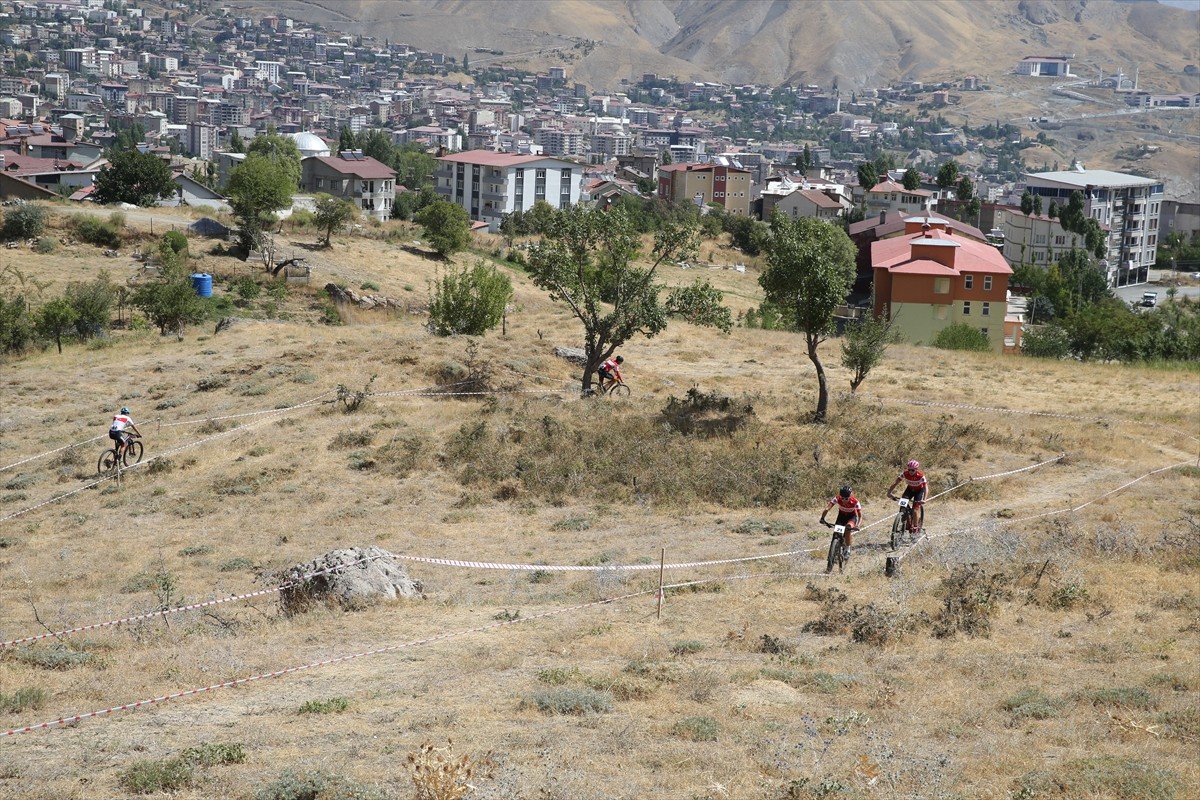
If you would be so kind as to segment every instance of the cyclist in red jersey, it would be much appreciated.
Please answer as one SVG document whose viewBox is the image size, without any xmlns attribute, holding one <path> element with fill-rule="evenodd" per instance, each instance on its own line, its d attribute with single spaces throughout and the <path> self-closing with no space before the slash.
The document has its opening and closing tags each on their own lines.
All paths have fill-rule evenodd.
<svg viewBox="0 0 1200 800">
<path fill-rule="evenodd" d="M 619 367 L 623 362 L 623 356 L 617 356 L 606 360 L 600 366 L 598 370 L 600 386 L 603 389 L 606 383 L 610 386 L 622 381 Z"/>
<path fill-rule="evenodd" d="M 897 478 L 889 488 L 888 497 L 895 499 L 893 492 L 902 481 L 906 483 L 906 487 L 903 497 L 913 502 L 912 527 L 909 532 L 916 532 L 916 527 L 923 525 L 923 505 L 926 495 L 928 484 L 926 475 L 921 471 L 919 461 L 911 460 L 907 462 L 906 468 Z"/>
<path fill-rule="evenodd" d="M 827 525 L 826 516 L 829 510 L 836 505 L 838 509 L 836 525 L 846 525 L 845 539 L 846 547 L 851 548 L 853 530 L 861 527 L 862 511 L 861 505 L 849 485 L 843 485 L 837 495 L 829 500 L 825 510 L 820 517 L 820 522 Z"/>
</svg>

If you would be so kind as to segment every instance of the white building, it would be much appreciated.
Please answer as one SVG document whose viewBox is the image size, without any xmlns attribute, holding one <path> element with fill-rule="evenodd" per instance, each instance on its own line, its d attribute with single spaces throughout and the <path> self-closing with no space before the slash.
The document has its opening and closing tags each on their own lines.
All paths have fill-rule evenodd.
<svg viewBox="0 0 1200 800">
<path fill-rule="evenodd" d="M 583 167 L 579 164 L 539 155 L 521 155 L 475 150 L 442 157 L 436 174 L 436 190 L 440 197 L 462 206 L 473 220 L 487 221 L 493 230 L 497 228 L 503 216 L 517 210 L 527 211 L 538 201 L 544 201 L 555 208 L 564 208 L 580 202 Z"/>
<path fill-rule="evenodd" d="M 1025 174 L 1027 190 L 1032 194 L 1042 196 L 1044 208 L 1052 201 L 1061 207 L 1066 207 L 1073 191 L 1083 192 L 1085 202 L 1084 213 L 1093 218 L 1108 232 L 1107 253 L 1105 259 L 1109 284 L 1117 287 L 1146 283 L 1150 267 L 1155 263 L 1161 206 L 1164 198 L 1164 184 L 1155 179 L 1104 170 L 1086 170 L 1077 162 L 1067 171 Z"/>
</svg>

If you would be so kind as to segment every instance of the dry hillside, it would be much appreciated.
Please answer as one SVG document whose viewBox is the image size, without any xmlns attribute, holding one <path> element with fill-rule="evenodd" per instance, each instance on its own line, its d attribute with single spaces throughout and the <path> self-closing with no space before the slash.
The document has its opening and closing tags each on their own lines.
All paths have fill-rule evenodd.
<svg viewBox="0 0 1200 800">
<path fill-rule="evenodd" d="M 939 79 L 1007 72 L 1024 55 L 1075 53 L 1080 74 L 1090 74 L 1095 65 L 1141 66 L 1145 76 L 1159 74 L 1176 85 L 1186 64 L 1200 63 L 1200 14 L 1154 3 L 1072 0 L 807 0 L 803 3 L 709 0 L 555 0 L 508 0 L 502 4 L 462 0 L 235 0 L 225 5 L 242 12 L 286 14 L 352 34 L 363 34 L 456 55 L 477 47 L 505 50 L 503 62 L 535 69 L 567 61 L 571 78 L 599 87 L 615 87 L 621 79 L 640 77 L 642 72 L 735 83 L 829 83 L 836 77 L 842 89 L 883 85 L 901 78 Z"/>
<path fill-rule="evenodd" d="M 420 313 L 345 312 L 346 325 L 322 325 L 320 296 L 298 287 L 282 301 L 262 295 L 238 310 L 247 320 L 215 335 L 210 323 L 172 338 L 129 329 L 100 344 L 34 353 L 0 365 L 0 733 L 47 721 L 48 727 L 0 738 L 0 797 L 95 798 L 172 791 L 178 798 L 455 797 L 417 793 L 404 765 L 424 741 L 495 762 L 472 779 L 478 798 L 746 798 L 1188 798 L 1200 795 L 1200 496 L 1195 371 L 1057 363 L 897 346 L 852 400 L 834 341 L 824 347 L 836 393 L 829 426 L 807 425 L 815 378 L 794 335 L 738 327 L 728 336 L 682 324 L 622 348 L 633 396 L 621 402 L 578 399 L 575 370 L 552 351 L 578 339 L 570 318 L 513 270 L 517 293 L 506 331 L 469 342 L 429 336 Z M 403 561 L 426 595 L 349 613 L 324 607 L 284 618 L 272 593 L 179 612 L 177 606 L 274 588 L 277 571 L 340 547 L 375 545 L 404 556 L 476 561 L 475 567 Z M 316 252 L 317 283 L 370 284 L 418 311 L 437 265 L 377 238 L 357 237 Z M 920 457 L 942 497 L 929 503 L 926 540 L 904 552 L 900 576 L 885 578 L 887 486 L 906 457 Z M 815 524 L 826 496 L 845 480 L 853 481 L 870 521 L 844 574 L 824 575 L 825 529 Z M 125 403 L 146 435 L 148 465 L 88 489 L 109 415 Z M 6 262 L 61 286 L 124 263 L 79 245 L 50 256 L 7 250 Z M 194 239 L 195 267 L 214 273 L 219 296 L 237 276 L 262 274 Z M 754 265 L 746 272 L 706 270 L 743 310 L 758 301 Z M 731 398 L 726 408 L 665 410 L 692 387 Z M 460 380 L 473 367 L 489 395 L 459 397 L 424 391 Z M 334 400 L 338 384 L 357 390 L 373 379 L 370 396 L 353 414 Z M 59 719 L 181 693 L 189 695 L 59 725 Z M 10 641 L 143 614 L 146 618 L 13 645 Z M 664 554 L 667 598 L 657 615 L 658 562 Z M 320 775 L 340 776 L 341 787 L 306 793 Z M 668 282 L 689 282 L 697 272 L 669 268 Z M 312 244 L 314 233 L 291 232 L 291 248 Z"/>
</svg>

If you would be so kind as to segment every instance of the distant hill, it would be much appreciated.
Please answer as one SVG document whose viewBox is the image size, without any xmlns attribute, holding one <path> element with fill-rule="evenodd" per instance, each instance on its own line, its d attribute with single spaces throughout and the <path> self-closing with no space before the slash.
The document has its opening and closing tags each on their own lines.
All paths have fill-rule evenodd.
<svg viewBox="0 0 1200 800">
<path fill-rule="evenodd" d="M 1200 64 L 1200 13 L 1145 0 L 1126 2 L 1075 0 L 808 0 L 804 2 L 703 0 L 507 0 L 503 3 L 454 0 L 235 0 L 227 5 L 241 12 L 283 14 L 351 33 L 404 42 L 454 55 L 471 52 L 474 65 L 485 61 L 472 52 L 475 47 L 505 51 L 502 62 L 535 68 L 567 61 L 570 78 L 601 89 L 649 71 L 689 79 L 778 84 L 803 82 L 830 85 L 835 78 L 843 89 L 880 85 L 904 78 L 934 79 L 1008 72 L 1023 55 L 1075 54 L 1075 72 L 1086 76 L 1119 66 L 1129 71 L 1137 64 L 1150 89 L 1169 91 L 1188 84 L 1181 73 L 1186 64 Z"/>
</svg>

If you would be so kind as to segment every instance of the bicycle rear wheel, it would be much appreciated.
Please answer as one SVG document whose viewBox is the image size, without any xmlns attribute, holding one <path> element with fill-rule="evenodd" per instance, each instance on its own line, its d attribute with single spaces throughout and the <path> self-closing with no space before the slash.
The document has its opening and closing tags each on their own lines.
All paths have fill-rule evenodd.
<svg viewBox="0 0 1200 800">
<path fill-rule="evenodd" d="M 108 449 L 102 453 L 97 463 L 97 474 L 103 476 L 108 474 L 116 468 L 118 462 L 116 449 Z"/>
<path fill-rule="evenodd" d="M 837 543 L 837 560 L 839 572 L 844 572 L 844 568 L 849 559 L 849 548 L 846 544 L 844 538 L 841 538 Z"/>
<path fill-rule="evenodd" d="M 626 385 L 622 383 L 613 386 L 608 390 L 607 395 L 614 397 L 628 397 L 630 394 L 630 388 Z"/>
<path fill-rule="evenodd" d="M 140 440 L 134 439 L 128 443 L 123 455 L 123 465 L 127 467 L 131 466 L 140 462 L 143 456 L 144 448 Z"/>
</svg>

